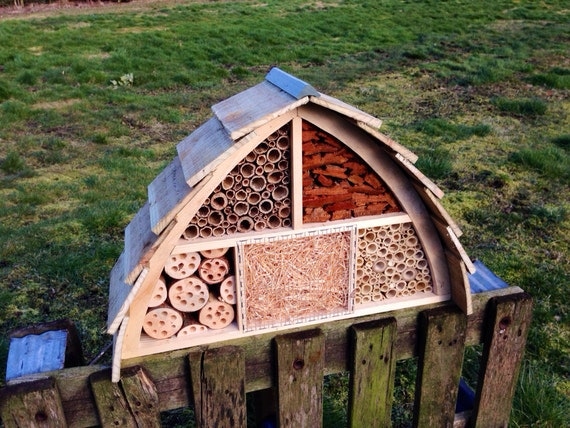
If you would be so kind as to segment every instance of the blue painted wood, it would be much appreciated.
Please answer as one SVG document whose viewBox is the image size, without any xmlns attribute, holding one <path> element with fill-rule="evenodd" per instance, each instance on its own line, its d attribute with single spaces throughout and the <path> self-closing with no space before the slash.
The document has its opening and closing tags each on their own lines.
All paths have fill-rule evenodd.
<svg viewBox="0 0 570 428">
<path fill-rule="evenodd" d="M 64 368 L 68 332 L 64 330 L 55 330 L 36 335 L 30 335 L 18 338 L 11 338 L 7 361 L 6 378 L 7 381 L 26 375 L 35 374 L 53 370 L 58 370 Z"/>
<path fill-rule="evenodd" d="M 266 76 L 265 79 L 298 100 L 307 96 L 320 96 L 320 93 L 313 87 L 309 84 L 287 73 L 274 66 Z"/>
<path fill-rule="evenodd" d="M 491 271 L 480 261 L 476 260 L 474 264 L 476 271 L 468 276 L 470 286 L 472 294 L 504 288 L 509 286 L 506 282 L 497 276 Z"/>
</svg>

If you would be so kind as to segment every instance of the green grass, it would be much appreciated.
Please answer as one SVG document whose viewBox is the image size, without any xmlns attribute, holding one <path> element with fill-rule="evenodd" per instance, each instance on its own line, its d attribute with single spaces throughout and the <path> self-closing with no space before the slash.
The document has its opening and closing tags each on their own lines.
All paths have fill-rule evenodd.
<svg viewBox="0 0 570 428">
<path fill-rule="evenodd" d="M 568 415 L 566 402 L 570 396 L 570 306 L 566 292 L 570 280 L 569 113 L 567 4 L 559 0 L 544 2 L 499 0 L 478 2 L 324 1 L 253 2 L 245 1 L 123 4 L 84 10 L 69 9 L 0 20 L 0 338 L 16 326 L 67 317 L 77 322 L 88 360 L 111 340 L 105 333 L 109 272 L 123 247 L 123 229 L 147 198 L 146 187 L 176 154 L 175 145 L 211 115 L 210 106 L 262 80 L 269 67 L 276 64 L 320 89 L 384 120 L 382 131 L 419 154 L 418 167 L 447 193 L 443 203 L 463 229 L 462 241 L 471 256 L 479 258 L 501 277 L 534 295 L 534 316 L 524 364 L 540 382 L 520 383 L 512 421 L 521 426 L 568 426 L 554 414 Z M 394 418 L 398 426 L 409 424 L 413 395 L 414 363 L 400 364 Z M 327 415 L 337 420 L 344 399 L 342 379 L 331 378 L 327 386 Z M 533 409 L 532 396 L 550 396 L 540 416 Z M 6 354 L 7 340 L 0 340 L 0 355 Z M 476 368 L 475 357 L 466 364 Z"/>
</svg>

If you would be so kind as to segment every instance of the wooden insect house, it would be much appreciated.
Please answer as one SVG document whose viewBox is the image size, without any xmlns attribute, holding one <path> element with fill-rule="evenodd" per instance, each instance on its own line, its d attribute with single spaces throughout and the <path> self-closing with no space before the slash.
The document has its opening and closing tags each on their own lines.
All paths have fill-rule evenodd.
<svg viewBox="0 0 570 428">
<path fill-rule="evenodd" d="M 111 272 L 108 332 L 115 336 L 113 380 L 118 381 L 121 361 L 141 356 L 323 322 L 329 319 L 347 318 L 453 299 L 466 314 L 472 311 L 467 273 L 475 269 L 458 241 L 461 232 L 439 202 L 444 193 L 414 166 L 417 156 L 379 131 L 381 121 L 337 99 L 318 92 L 312 86 L 274 67 L 261 83 L 212 106 L 213 116 L 177 145 L 177 157 L 148 186 L 148 200 L 126 228 L 124 250 Z"/>
</svg>

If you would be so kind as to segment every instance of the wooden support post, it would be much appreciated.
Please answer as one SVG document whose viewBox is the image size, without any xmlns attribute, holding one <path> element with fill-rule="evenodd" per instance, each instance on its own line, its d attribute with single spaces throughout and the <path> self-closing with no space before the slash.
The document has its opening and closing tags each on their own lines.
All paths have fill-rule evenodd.
<svg viewBox="0 0 570 428">
<path fill-rule="evenodd" d="M 122 371 L 120 382 L 127 401 L 139 428 L 146 427 L 160 427 L 159 397 L 155 386 L 141 366 L 135 366 Z"/>
<path fill-rule="evenodd" d="M 526 292 L 512 295 L 492 298 L 488 304 L 487 325 L 486 334 L 474 410 L 472 420 L 472 427 L 508 427 L 512 403 L 532 314 L 532 298 Z"/>
<path fill-rule="evenodd" d="M 40 380 L 22 383 L 9 386 L 3 389 L 0 398 L 1 418 L 6 428 L 25 427 L 67 427 L 62 404 L 55 380 L 52 377 Z"/>
<path fill-rule="evenodd" d="M 277 360 L 278 417 L 279 427 L 320 427 L 322 423 L 322 389 L 325 359 L 325 337 L 320 330 L 316 329 L 290 334 L 275 337 Z"/>
<path fill-rule="evenodd" d="M 194 352 L 189 354 L 190 374 L 194 400 L 194 404 L 197 426 L 204 428 L 212 427 L 223 428 L 233 428 L 246 427 L 247 423 L 246 397 L 245 390 L 245 358 L 243 348 L 234 346 L 228 346 L 220 348 L 207 350 L 203 352 Z"/>
<path fill-rule="evenodd" d="M 420 314 L 419 352 L 419 358 L 414 415 L 414 426 L 423 427 L 453 427 L 456 403 L 463 359 L 467 324 L 467 318 L 459 309 L 451 308 L 438 308 L 431 310 L 426 310 Z"/>
<path fill-rule="evenodd" d="M 397 335 L 397 325 L 394 317 L 381 320 L 358 324 L 352 327 L 352 346 L 353 358 L 351 372 L 348 418 L 350 427 L 391 427 L 391 416 L 396 360 L 396 356 L 394 352 Z"/>
<path fill-rule="evenodd" d="M 118 383 L 111 382 L 111 368 L 94 373 L 89 376 L 89 381 L 93 394 L 99 417 L 100 425 L 104 427 L 111 426 L 118 426 L 130 428 L 136 428 L 137 424 L 135 419 L 131 412 L 127 401 Z"/>
</svg>

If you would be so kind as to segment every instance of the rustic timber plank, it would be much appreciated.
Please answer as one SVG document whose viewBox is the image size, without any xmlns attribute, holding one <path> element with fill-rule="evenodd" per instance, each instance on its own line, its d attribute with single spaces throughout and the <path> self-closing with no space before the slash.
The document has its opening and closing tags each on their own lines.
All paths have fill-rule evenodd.
<svg viewBox="0 0 570 428">
<path fill-rule="evenodd" d="M 123 262 L 124 272 L 123 277 L 126 283 L 130 285 L 134 284 L 138 276 L 144 267 L 142 261 L 144 255 L 158 238 L 151 230 L 150 215 L 150 207 L 147 201 L 133 218 L 125 229 L 124 236 L 124 264 Z"/>
<path fill-rule="evenodd" d="M 420 316 L 421 330 L 419 337 L 419 358 L 414 411 L 414 426 L 424 427 L 453 427 L 455 416 L 455 407 L 463 359 L 467 320 L 465 315 L 456 308 L 438 308 L 422 312 Z"/>
<path fill-rule="evenodd" d="M 204 428 L 212 427 L 227 428 L 241 427 L 245 428 L 247 424 L 247 414 L 245 402 L 245 361 L 243 349 L 233 346 L 227 346 L 222 348 L 190 353 L 188 357 L 190 368 L 190 375 L 193 393 L 193 400 L 196 418 L 197 426 Z"/>
<path fill-rule="evenodd" d="M 158 393 L 155 386 L 142 367 L 136 366 L 122 371 L 120 382 L 126 399 L 133 415 L 139 428 L 148 427 L 160 427 L 160 417 Z"/>
<path fill-rule="evenodd" d="M 458 238 L 462 236 L 462 232 L 460 228 L 453 218 L 449 214 L 444 207 L 440 201 L 432 192 L 432 191 L 420 183 L 414 182 L 414 186 L 418 192 L 420 196 L 433 215 L 441 221 L 448 224 L 452 229 Z"/>
<path fill-rule="evenodd" d="M 34 381 L 11 385 L 3 389 L 0 395 L 0 412 L 1 418 L 6 428 L 19 427 L 67 427 L 64 411 L 55 380 L 52 378 L 47 378 Z"/>
<path fill-rule="evenodd" d="M 111 370 L 109 369 L 93 373 L 89 377 L 90 384 L 97 410 L 100 423 L 103 427 L 120 426 L 137 428 L 137 424 L 119 384 L 111 381 Z"/>
<path fill-rule="evenodd" d="M 481 428 L 490 427 L 508 427 L 512 403 L 532 315 L 532 298 L 526 293 L 521 293 L 490 299 L 488 307 L 488 324 L 484 347 L 476 396 L 472 419 L 472 426 Z"/>
<path fill-rule="evenodd" d="M 454 254 L 447 250 L 446 249 L 445 253 L 450 273 L 450 284 L 452 299 L 462 310 L 467 315 L 471 315 L 473 310 L 472 305 L 471 291 L 466 268 L 463 260 L 458 257 Z"/>
<path fill-rule="evenodd" d="M 378 129 L 382 124 L 381 120 L 342 101 L 331 96 L 321 93 L 319 97 L 310 97 L 311 103 L 321 106 L 367 125 L 372 128 Z"/>
<path fill-rule="evenodd" d="M 358 126 L 371 135 L 386 145 L 389 149 L 395 153 L 399 153 L 407 159 L 412 163 L 415 163 L 419 157 L 417 155 L 402 145 L 391 139 L 391 138 L 366 124 L 361 122 L 357 122 L 357 126 Z"/>
<path fill-rule="evenodd" d="M 441 222 L 441 221 L 436 218 L 433 218 L 433 223 L 437 229 L 444 244 L 447 249 L 455 254 L 462 259 L 469 273 L 475 273 L 476 269 L 473 264 L 460 242 L 450 226 Z"/>
<path fill-rule="evenodd" d="M 417 356 L 416 342 L 418 333 L 417 328 L 418 314 L 423 310 L 441 307 L 454 307 L 452 302 L 444 302 L 390 312 L 370 315 L 346 320 L 325 321 L 319 326 L 325 337 L 325 375 L 350 370 L 350 365 L 347 359 L 347 348 L 349 344 L 348 331 L 353 324 L 393 317 L 397 319 L 397 339 L 395 345 L 395 356 L 399 361 Z M 193 403 L 188 390 L 188 353 L 194 351 L 204 351 L 204 346 L 196 347 L 129 359 L 123 362 L 123 369 L 137 365 L 141 365 L 152 379 L 158 392 L 160 412 L 188 406 Z M 49 372 L 42 375 L 43 378 L 50 376 L 56 380 L 68 425 L 72 427 L 88 427 L 100 425 L 88 378 L 91 374 L 106 369 L 102 366 L 84 366 Z M 229 341 L 219 344 L 211 344 L 210 349 L 226 345 L 239 346 L 244 351 L 245 363 L 246 392 L 250 392 L 269 388 L 275 385 L 272 341 L 277 333 L 273 332 Z M 489 300 L 494 297 L 515 295 L 524 292 L 518 287 L 508 287 L 472 295 L 473 313 L 467 317 L 466 346 L 480 344 L 484 340 L 485 324 L 485 309 Z M 290 332 L 300 332 L 303 327 L 295 327 Z M 22 381 L 31 379 L 26 376 Z"/>
<path fill-rule="evenodd" d="M 352 345 L 353 358 L 352 362 L 348 412 L 349 426 L 353 428 L 366 427 L 391 427 L 391 412 L 396 365 L 395 342 L 397 335 L 397 323 L 395 317 L 371 322 L 359 324 L 352 326 Z"/>
<path fill-rule="evenodd" d="M 325 337 L 320 330 L 316 329 L 291 334 L 275 336 L 277 366 L 278 421 L 280 427 L 320 427 L 322 423 L 322 388 L 325 360 Z"/>
</svg>

